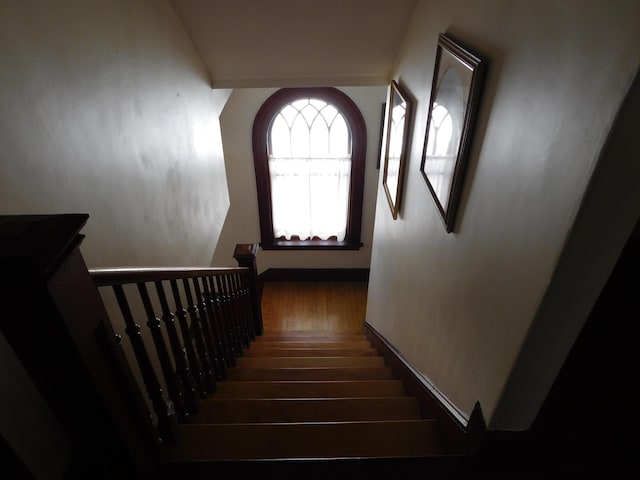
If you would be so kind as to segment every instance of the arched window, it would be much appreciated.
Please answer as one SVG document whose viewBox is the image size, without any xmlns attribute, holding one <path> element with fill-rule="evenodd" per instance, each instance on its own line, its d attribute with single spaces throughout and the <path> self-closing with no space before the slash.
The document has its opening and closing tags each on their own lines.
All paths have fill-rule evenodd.
<svg viewBox="0 0 640 480">
<path fill-rule="evenodd" d="M 286 88 L 278 91 L 268 98 L 257 113 L 253 127 L 253 145 L 261 231 L 261 245 L 263 249 L 359 249 L 362 245 L 360 241 L 366 143 L 366 129 L 362 115 L 356 105 L 346 94 L 335 88 Z"/>
</svg>

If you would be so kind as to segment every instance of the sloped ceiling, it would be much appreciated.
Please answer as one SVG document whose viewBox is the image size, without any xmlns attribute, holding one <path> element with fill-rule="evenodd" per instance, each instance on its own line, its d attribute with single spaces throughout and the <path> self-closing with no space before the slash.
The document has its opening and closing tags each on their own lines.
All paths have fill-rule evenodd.
<svg viewBox="0 0 640 480">
<path fill-rule="evenodd" d="M 393 65 L 418 0 L 171 0 L 176 11 L 208 69 L 213 88 L 268 87 L 335 85 L 381 85 L 388 84 Z"/>
</svg>

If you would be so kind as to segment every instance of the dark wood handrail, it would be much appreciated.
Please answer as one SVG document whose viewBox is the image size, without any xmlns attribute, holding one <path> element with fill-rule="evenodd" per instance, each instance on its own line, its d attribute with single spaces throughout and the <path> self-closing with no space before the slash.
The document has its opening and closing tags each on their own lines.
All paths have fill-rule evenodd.
<svg viewBox="0 0 640 480">
<path fill-rule="evenodd" d="M 166 280 L 176 280 L 207 276 L 219 276 L 243 272 L 250 269 L 246 267 L 200 268 L 176 267 L 177 268 L 156 267 L 148 267 L 144 268 L 136 267 L 128 268 L 102 268 L 90 269 L 89 272 L 94 281 L 97 286 L 108 286 L 138 283 L 141 282 L 152 282 Z"/>
</svg>

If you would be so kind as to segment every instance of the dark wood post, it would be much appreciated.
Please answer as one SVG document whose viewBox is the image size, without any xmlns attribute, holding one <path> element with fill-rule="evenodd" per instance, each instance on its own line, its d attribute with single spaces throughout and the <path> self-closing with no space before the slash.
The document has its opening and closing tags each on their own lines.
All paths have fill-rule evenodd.
<svg viewBox="0 0 640 480">
<path fill-rule="evenodd" d="M 157 462 L 157 434 L 152 424 L 148 408 L 128 366 L 123 363 L 122 353 L 98 290 L 89 273 L 79 249 L 83 236 L 78 234 L 89 218 L 86 214 L 53 215 L 0 216 L 0 300 L 2 307 L 0 329 L 71 440 L 75 453 L 71 468 L 87 479 L 98 475 L 130 477 L 134 471 L 143 478 L 150 476 Z M 29 432 L 36 436 L 42 432 Z"/>
<path fill-rule="evenodd" d="M 250 269 L 249 282 L 249 287 L 251 291 L 253 316 L 254 323 L 252 327 L 255 331 L 256 335 L 262 335 L 263 331 L 263 327 L 261 311 L 261 296 L 258 287 L 258 279 L 257 272 L 256 255 L 258 248 L 258 244 L 237 244 L 234 253 L 234 257 L 240 267 L 246 267 Z"/>
</svg>

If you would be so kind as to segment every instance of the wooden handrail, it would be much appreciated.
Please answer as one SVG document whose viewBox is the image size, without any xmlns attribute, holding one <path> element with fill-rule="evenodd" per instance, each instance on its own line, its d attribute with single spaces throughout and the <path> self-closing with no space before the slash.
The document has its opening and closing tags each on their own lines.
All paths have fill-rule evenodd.
<svg viewBox="0 0 640 480">
<path fill-rule="evenodd" d="M 176 280 L 207 276 L 218 276 L 250 270 L 246 267 L 201 268 L 175 267 L 177 268 L 154 267 L 143 268 L 137 267 L 131 267 L 129 268 L 102 268 L 90 269 L 89 272 L 94 281 L 97 286 L 110 286 L 120 284 L 132 284 L 142 282 L 152 282 L 166 280 Z"/>
</svg>

